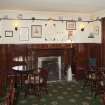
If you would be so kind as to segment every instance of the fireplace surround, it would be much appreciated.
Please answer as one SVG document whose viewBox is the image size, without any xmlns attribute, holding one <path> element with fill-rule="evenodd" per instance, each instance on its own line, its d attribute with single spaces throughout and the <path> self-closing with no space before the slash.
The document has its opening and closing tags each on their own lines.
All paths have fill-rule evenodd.
<svg viewBox="0 0 105 105">
<path fill-rule="evenodd" d="M 38 57 L 38 68 L 44 68 L 48 69 L 48 81 L 57 81 L 57 80 L 61 81 L 63 78 L 63 77 L 64 73 L 63 75 L 64 71 L 63 73 L 64 68 L 62 68 L 62 64 L 63 64 L 61 61 L 61 56 L 48 56 L 46 57 Z"/>
</svg>

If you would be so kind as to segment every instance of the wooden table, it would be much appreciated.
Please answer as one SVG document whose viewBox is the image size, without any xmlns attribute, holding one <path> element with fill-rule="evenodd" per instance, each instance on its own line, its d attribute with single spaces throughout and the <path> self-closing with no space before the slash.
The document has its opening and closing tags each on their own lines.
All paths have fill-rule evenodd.
<svg viewBox="0 0 105 105">
<path fill-rule="evenodd" d="M 17 88 L 17 79 L 19 74 L 20 79 L 19 77 L 20 81 L 20 85 L 22 88 L 24 75 L 28 76 L 28 74 L 33 72 L 35 70 L 27 68 L 27 66 L 25 65 L 17 65 L 19 66 L 15 66 L 11 68 L 15 71 L 15 84 Z"/>
</svg>

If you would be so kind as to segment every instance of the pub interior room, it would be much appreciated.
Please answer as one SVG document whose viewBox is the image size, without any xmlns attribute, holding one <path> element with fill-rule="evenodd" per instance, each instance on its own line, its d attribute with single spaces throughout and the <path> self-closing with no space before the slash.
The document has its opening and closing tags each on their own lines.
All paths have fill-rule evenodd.
<svg viewBox="0 0 105 105">
<path fill-rule="evenodd" d="M 97 0 L 88 0 L 88 2 L 83 0 L 79 1 L 73 0 L 43 0 L 17 0 L 0 0 L 0 105 L 105 105 L 105 1 L 101 0 L 101 2 Z"/>
</svg>

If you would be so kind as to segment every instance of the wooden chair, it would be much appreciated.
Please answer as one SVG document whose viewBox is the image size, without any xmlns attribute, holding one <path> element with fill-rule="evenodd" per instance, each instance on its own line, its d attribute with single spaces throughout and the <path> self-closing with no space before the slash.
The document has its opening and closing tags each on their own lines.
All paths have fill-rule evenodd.
<svg viewBox="0 0 105 105">
<path fill-rule="evenodd" d="M 83 88 L 84 88 L 88 86 L 90 87 L 91 93 L 92 93 L 96 92 L 97 82 L 97 71 L 96 70 L 92 70 L 90 69 L 85 72 L 85 76 Z"/>
<path fill-rule="evenodd" d="M 42 79 L 43 77 L 43 81 L 40 85 L 41 91 L 41 93 L 46 93 L 47 95 L 48 91 L 48 86 L 47 82 L 48 78 L 48 70 L 44 68 L 40 68 L 40 73 L 39 74 Z"/>
<path fill-rule="evenodd" d="M 30 94 L 30 88 L 32 91 L 31 93 L 34 93 L 35 95 L 41 97 L 45 92 L 47 95 L 48 91 L 47 81 L 48 77 L 48 71 L 44 69 L 40 69 L 40 72 L 39 73 L 35 73 L 29 74 L 28 78 L 29 79 L 25 80 L 25 88 L 26 86 L 25 92 L 25 96 L 27 96 L 27 94 Z"/>
<path fill-rule="evenodd" d="M 105 105 L 105 93 L 101 96 L 102 100 L 102 105 Z"/>
<path fill-rule="evenodd" d="M 33 93 L 37 96 L 40 96 L 41 93 L 40 92 L 41 89 L 40 86 L 42 84 L 43 80 L 43 78 L 41 78 L 39 74 L 31 73 L 33 74 L 29 74 L 27 80 L 25 80 L 25 95 L 26 97 L 28 93 L 29 94 Z"/>
<path fill-rule="evenodd" d="M 97 83 L 96 94 L 94 95 L 101 95 L 105 93 L 105 72 L 100 70 L 98 70 L 97 73 Z"/>
<path fill-rule="evenodd" d="M 96 58 L 89 58 L 89 60 L 87 70 L 85 73 L 85 81 L 83 82 L 85 82 L 83 87 L 89 86 L 91 90 L 91 93 L 96 92 L 97 84 L 97 75 L 98 77 L 97 73 L 96 60 Z"/>
<path fill-rule="evenodd" d="M 86 67 L 83 65 L 77 65 L 76 68 L 76 78 L 77 80 L 81 80 L 84 79 L 84 75 L 86 70 Z"/>
</svg>

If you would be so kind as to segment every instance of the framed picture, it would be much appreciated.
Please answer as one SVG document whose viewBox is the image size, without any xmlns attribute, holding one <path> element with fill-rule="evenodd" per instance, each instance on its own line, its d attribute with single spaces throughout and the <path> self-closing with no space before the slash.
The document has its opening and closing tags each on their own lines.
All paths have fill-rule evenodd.
<svg viewBox="0 0 105 105">
<path fill-rule="evenodd" d="M 70 39 L 73 35 L 73 30 L 69 30 L 68 33 L 68 39 Z"/>
<path fill-rule="evenodd" d="M 31 37 L 34 38 L 41 38 L 42 34 L 42 26 L 40 25 L 32 25 L 31 28 Z"/>
<path fill-rule="evenodd" d="M 13 37 L 13 31 L 12 30 L 9 30 L 5 31 L 5 37 Z"/>
<path fill-rule="evenodd" d="M 69 30 L 76 30 L 76 22 L 74 21 L 67 21 L 66 24 L 66 29 Z"/>
<path fill-rule="evenodd" d="M 94 33 L 91 32 L 88 37 L 89 38 L 95 38 Z"/>
<path fill-rule="evenodd" d="M 20 27 L 19 30 L 20 32 L 19 37 L 20 41 L 28 41 L 29 39 L 29 28 L 27 27 Z"/>
</svg>

